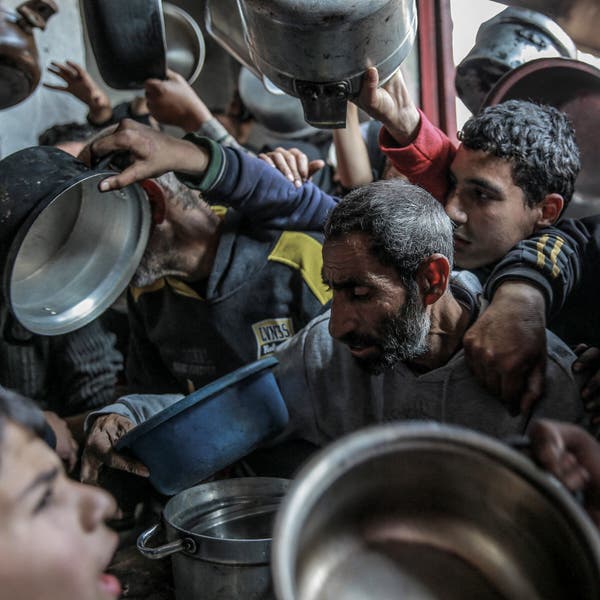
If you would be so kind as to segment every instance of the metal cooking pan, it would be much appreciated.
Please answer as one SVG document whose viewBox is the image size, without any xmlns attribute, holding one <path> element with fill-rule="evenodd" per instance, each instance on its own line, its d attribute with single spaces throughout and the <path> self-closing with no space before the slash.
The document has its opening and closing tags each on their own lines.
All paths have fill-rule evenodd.
<svg viewBox="0 0 600 600">
<path fill-rule="evenodd" d="M 94 319 L 110 306 L 126 288 L 145 250 L 150 228 L 150 209 L 146 195 L 137 184 L 120 190 L 100 194 L 97 183 L 115 172 L 102 165 L 93 170 L 58 148 L 40 146 L 21 150 L 0 161 L 0 217 L 1 293 L 12 315 L 28 331 L 44 335 L 58 335 L 80 328 Z"/>
<path fill-rule="evenodd" d="M 167 61 L 166 57 L 167 47 L 162 5 L 161 0 L 81 0 L 87 31 L 100 73 L 105 82 L 111 87 L 117 89 L 141 89 L 146 79 L 153 78 L 165 79 Z"/>
</svg>

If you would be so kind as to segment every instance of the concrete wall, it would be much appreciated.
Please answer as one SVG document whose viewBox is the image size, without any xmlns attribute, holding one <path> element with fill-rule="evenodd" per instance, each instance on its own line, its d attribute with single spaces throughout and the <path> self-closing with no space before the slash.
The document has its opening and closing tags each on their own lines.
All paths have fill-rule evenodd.
<svg viewBox="0 0 600 600">
<path fill-rule="evenodd" d="M 40 84 L 35 92 L 20 104 L 0 111 L 0 158 L 19 149 L 37 144 L 37 136 L 43 131 L 54 124 L 67 122 L 84 120 L 87 113 L 86 107 L 80 102 L 69 95 L 46 89 Z M 34 31 L 43 72 L 51 60 L 63 61 L 69 59 L 84 64 L 84 48 L 82 30 L 78 0 L 58 0 L 59 10 L 50 20 L 45 31 Z M 10 11 L 20 4 L 21 0 L 2 0 L 2 5 Z M 42 76 L 42 81 L 54 81 L 58 79 L 45 71 Z"/>
</svg>

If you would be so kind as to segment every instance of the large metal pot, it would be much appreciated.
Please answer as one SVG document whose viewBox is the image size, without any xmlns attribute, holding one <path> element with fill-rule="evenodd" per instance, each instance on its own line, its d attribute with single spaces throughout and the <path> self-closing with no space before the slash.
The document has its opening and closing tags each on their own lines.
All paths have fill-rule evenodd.
<svg viewBox="0 0 600 600">
<path fill-rule="evenodd" d="M 182 492 L 168 501 L 163 511 L 163 521 L 141 534 L 138 540 L 138 549 L 146 558 L 157 559 L 172 556 L 173 575 L 177 600 L 196 600 L 203 598 L 214 600 L 268 600 L 273 598 L 269 565 L 272 527 L 275 514 L 289 484 L 288 480 L 256 477 L 222 480 L 198 485 Z M 165 529 L 167 544 L 152 548 L 148 544 L 161 528 Z"/>
<path fill-rule="evenodd" d="M 35 89 L 39 82 L 41 74 L 38 53 L 33 33 L 33 28 L 45 29 L 47 21 L 58 9 L 54 0 L 28 0 L 17 7 L 16 14 L 0 6 L 0 109 L 12 106 L 27 98 Z"/>
<path fill-rule="evenodd" d="M 272 565 L 277 600 L 419 599 L 436 600 L 472 599 L 587 600 L 600 598 L 600 539 L 592 522 L 564 488 L 523 456 L 500 442 L 466 429 L 423 423 L 378 426 L 353 434 L 325 449 L 302 470 L 284 501 L 275 524 Z"/>
<path fill-rule="evenodd" d="M 133 185 L 122 190 L 103 193 L 98 192 L 98 182 L 115 172 L 105 166 L 92 169 L 56 147 L 29 147 L 0 160 L 0 243 L 2 296 L 14 318 L 30 332 L 45 335 L 63 334 L 84 326 L 108 308 L 126 288 L 146 248 L 151 218 L 147 197 L 139 186 Z"/>
<path fill-rule="evenodd" d="M 372 0 L 368 2 L 340 0 L 238 0 L 239 14 L 234 11 L 215 10 L 208 5 L 208 17 L 212 34 L 221 37 L 223 32 L 235 32 L 241 22 L 252 63 L 257 70 L 282 90 L 302 100 L 306 122 L 317 127 L 346 127 L 346 101 L 358 94 L 364 72 L 368 66 L 377 66 L 383 82 L 393 74 L 410 52 L 417 30 L 417 14 L 414 0 Z M 240 40 L 239 34 L 230 34 L 230 42 L 224 41 L 248 67 L 247 52 Z"/>
<path fill-rule="evenodd" d="M 576 58 L 576 47 L 572 40 L 553 20 L 541 13 L 521 8 L 512 7 L 506 9 L 481 25 L 477 33 L 475 45 L 457 67 L 455 78 L 457 94 L 471 112 L 477 113 L 485 97 L 497 81 L 507 72 L 529 61 L 543 58 L 560 57 Z"/>
</svg>

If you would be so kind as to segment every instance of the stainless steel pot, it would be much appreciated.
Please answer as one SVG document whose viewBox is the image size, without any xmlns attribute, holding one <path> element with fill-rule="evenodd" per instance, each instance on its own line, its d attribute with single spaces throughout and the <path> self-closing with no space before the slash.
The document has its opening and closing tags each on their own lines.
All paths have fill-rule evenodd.
<svg viewBox="0 0 600 600">
<path fill-rule="evenodd" d="M 378 67 L 382 82 L 393 74 L 410 52 L 417 30 L 417 14 L 414 0 L 372 0 L 368 2 L 340 0 L 238 0 L 239 14 L 232 11 L 215 10 L 208 5 L 210 29 L 220 42 L 221 32 L 237 31 L 241 21 L 246 44 L 242 45 L 239 34 L 230 35 L 223 45 L 230 48 L 246 63 L 251 62 L 258 71 L 279 88 L 302 101 L 306 122 L 317 127 L 346 127 L 346 101 L 358 94 L 364 72 L 369 65 Z M 248 52 L 243 46 L 248 45 L 251 61 L 247 57 Z"/>
<path fill-rule="evenodd" d="M 269 600 L 273 598 L 269 565 L 272 527 L 275 514 L 289 484 L 288 480 L 256 477 L 221 480 L 199 485 L 184 491 L 170 499 L 163 510 L 163 521 L 141 534 L 138 540 L 138 549 L 146 558 L 157 559 L 172 556 L 173 575 L 177 600 L 196 600 L 203 598 L 214 600 Z M 154 548 L 147 545 L 162 527 L 165 531 L 167 543 Z"/>
<path fill-rule="evenodd" d="M 472 599 L 587 600 L 600 598 L 600 537 L 588 517 L 562 486 L 517 452 L 495 440 L 466 429 L 431 424 L 415 423 L 379 426 L 353 434 L 324 450 L 305 467 L 293 484 L 281 508 L 275 524 L 272 566 L 277 600 L 421 599 L 436 600 Z"/>
<path fill-rule="evenodd" d="M 146 195 L 139 186 L 134 185 L 119 191 L 99 193 L 98 182 L 115 172 L 103 165 L 93 170 L 63 151 L 50 147 L 32 147 L 17 152 L 0 161 L 0 253 L 3 257 L 2 272 L 2 294 L 13 316 L 30 332 L 45 335 L 56 335 L 75 330 L 90 322 L 110 306 L 126 288 L 145 250 L 150 228 L 150 209 Z"/>
<path fill-rule="evenodd" d="M 506 9 L 481 25 L 477 33 L 475 45 L 456 68 L 455 85 L 458 95 L 471 112 L 476 113 L 480 108 L 484 99 L 498 80 L 512 69 L 530 61 L 543 58 L 560 57 L 576 58 L 576 47 L 572 40 L 553 20 L 541 13 L 521 8 L 512 7 Z"/>
</svg>

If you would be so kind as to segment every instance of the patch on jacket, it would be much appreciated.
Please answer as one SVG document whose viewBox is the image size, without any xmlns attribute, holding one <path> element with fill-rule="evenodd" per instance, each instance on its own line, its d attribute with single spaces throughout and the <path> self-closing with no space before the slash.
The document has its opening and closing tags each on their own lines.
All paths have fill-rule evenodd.
<svg viewBox="0 0 600 600">
<path fill-rule="evenodd" d="M 273 353 L 278 346 L 287 339 L 294 335 L 293 324 L 291 318 L 274 318 L 257 322 L 252 325 L 253 332 L 255 336 L 257 344 L 257 358 L 259 359 Z"/>
</svg>

